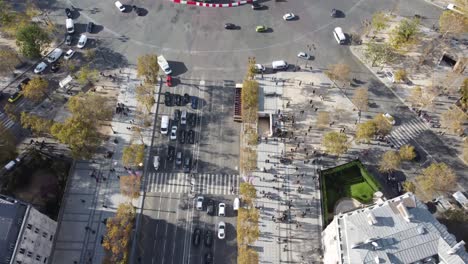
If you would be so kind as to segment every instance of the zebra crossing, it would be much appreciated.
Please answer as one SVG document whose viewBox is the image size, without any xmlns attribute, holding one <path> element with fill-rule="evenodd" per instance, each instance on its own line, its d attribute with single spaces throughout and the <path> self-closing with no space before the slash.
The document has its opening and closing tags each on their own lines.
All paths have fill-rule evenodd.
<svg viewBox="0 0 468 264">
<path fill-rule="evenodd" d="M 401 125 L 394 127 L 389 135 L 386 137 L 391 144 L 398 148 L 406 144 L 411 140 L 418 137 L 421 133 L 429 129 L 429 128 L 422 120 L 418 119 L 413 119 Z"/>
<path fill-rule="evenodd" d="M 192 189 L 193 185 L 193 191 L 200 194 L 209 194 L 228 195 L 237 192 L 239 184 L 239 175 L 217 174 L 197 174 L 175 173 L 155 173 L 153 172 L 148 174 L 147 178 L 146 191 L 152 193 L 158 192 L 169 193 L 189 193 Z"/>
<path fill-rule="evenodd" d="M 8 129 L 14 126 L 15 124 L 15 122 L 8 117 L 6 113 L 0 112 L 0 122 L 4 127 Z"/>
</svg>

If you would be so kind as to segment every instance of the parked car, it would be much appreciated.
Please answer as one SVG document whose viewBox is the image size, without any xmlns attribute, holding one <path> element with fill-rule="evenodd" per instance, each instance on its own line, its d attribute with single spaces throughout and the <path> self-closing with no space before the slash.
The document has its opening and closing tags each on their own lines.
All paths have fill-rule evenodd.
<svg viewBox="0 0 468 264">
<path fill-rule="evenodd" d="M 204 210 L 203 209 L 204 196 L 203 198 L 203 196 L 198 196 L 196 202 L 196 209 L 200 211 Z"/>
<path fill-rule="evenodd" d="M 205 255 L 205 264 L 212 264 L 213 262 L 213 254 L 211 252 L 207 252 Z"/>
<path fill-rule="evenodd" d="M 172 77 L 169 75 L 167 75 L 166 78 L 166 84 L 168 87 L 172 87 Z"/>
<path fill-rule="evenodd" d="M 263 8 L 263 6 L 256 2 L 252 2 L 252 5 L 251 6 L 253 10 L 259 10 Z"/>
<path fill-rule="evenodd" d="M 189 144 L 193 144 L 195 143 L 195 139 L 194 141 L 195 134 L 194 130 L 190 130 L 188 131 L 187 140 Z"/>
<path fill-rule="evenodd" d="M 293 20 L 296 16 L 292 13 L 288 13 L 284 15 L 283 18 L 285 21 Z"/>
<path fill-rule="evenodd" d="M 188 123 L 191 127 L 195 127 L 196 125 L 197 118 L 197 114 L 195 113 L 188 113 Z"/>
<path fill-rule="evenodd" d="M 172 161 L 174 157 L 175 149 L 173 146 L 168 146 L 167 159 L 167 160 Z"/>
<path fill-rule="evenodd" d="M 77 46 L 77 47 L 81 49 L 84 48 L 87 42 L 87 36 L 84 34 L 82 34 L 79 39 Z"/>
<path fill-rule="evenodd" d="M 65 11 L 67 18 L 72 18 L 72 13 L 71 9 L 67 8 L 65 8 Z"/>
<path fill-rule="evenodd" d="M 256 26 L 256 32 L 265 32 L 267 29 L 267 27 L 263 25 L 258 25 L 260 26 Z"/>
<path fill-rule="evenodd" d="M 194 246 L 198 246 L 200 242 L 201 236 L 201 230 L 199 228 L 195 228 L 194 231 L 193 240 L 193 244 Z"/>
<path fill-rule="evenodd" d="M 70 49 L 65 53 L 64 58 L 65 60 L 69 60 L 75 53 L 75 51 L 71 49 Z"/>
<path fill-rule="evenodd" d="M 182 163 L 182 153 L 180 150 L 178 153 L 177 151 L 176 158 L 176 165 L 179 165 L 179 167 Z"/>
<path fill-rule="evenodd" d="M 389 114 L 390 113 L 387 113 L 383 114 L 383 115 L 388 122 L 393 125 L 395 125 L 396 122 L 394 117 Z"/>
<path fill-rule="evenodd" d="M 234 24 L 230 23 L 226 23 L 224 26 L 225 29 L 231 30 L 236 28 L 236 26 Z"/>
<path fill-rule="evenodd" d="M 55 73 L 59 71 L 60 67 L 60 64 L 58 63 L 53 63 L 51 67 L 51 72 Z"/>
<path fill-rule="evenodd" d="M 89 33 L 92 33 L 93 32 L 94 24 L 93 22 L 89 22 L 87 25 L 86 31 Z"/>
<path fill-rule="evenodd" d="M 215 205 L 214 201 L 210 199 L 207 204 L 207 214 L 210 215 L 214 215 L 214 211 Z"/>
<path fill-rule="evenodd" d="M 218 238 L 220 239 L 224 239 L 225 237 L 225 230 L 226 226 L 224 222 L 220 221 L 222 222 L 219 222 L 218 227 Z"/>
<path fill-rule="evenodd" d="M 305 60 L 309 60 L 310 59 L 310 55 L 304 52 L 299 52 L 297 55 L 297 57 Z"/>
<path fill-rule="evenodd" d="M 194 96 L 192 96 L 191 99 L 191 108 L 193 109 L 197 109 L 198 107 L 198 98 Z"/>
<path fill-rule="evenodd" d="M 255 70 L 257 73 L 261 73 L 265 72 L 266 69 L 265 66 L 264 66 L 261 64 L 255 64 Z"/>
<path fill-rule="evenodd" d="M 225 203 L 219 203 L 218 208 L 218 216 L 220 216 L 224 217 L 225 215 L 226 206 Z"/>
<path fill-rule="evenodd" d="M 395 83 L 395 80 L 394 75 L 392 71 L 386 71 L 385 74 L 385 76 L 390 82 Z"/>
<path fill-rule="evenodd" d="M 170 135 L 170 139 L 172 140 L 176 140 L 177 138 L 177 126 L 172 126 Z"/>
<path fill-rule="evenodd" d="M 72 44 L 72 35 L 68 34 L 67 33 L 65 40 L 65 44 L 69 46 Z"/>
<path fill-rule="evenodd" d="M 172 106 L 173 102 L 173 98 L 171 93 L 169 92 L 165 92 L 165 105 L 168 106 Z"/>
<path fill-rule="evenodd" d="M 186 93 L 183 95 L 182 102 L 183 100 L 183 105 L 185 105 L 189 103 L 190 101 L 190 95 Z"/>
<path fill-rule="evenodd" d="M 174 121 L 178 122 L 180 120 L 181 112 L 179 109 L 175 109 L 174 112 Z"/>
<path fill-rule="evenodd" d="M 335 18 L 338 17 L 338 12 L 334 7 L 331 12 L 331 17 Z"/>
<path fill-rule="evenodd" d="M 186 136 L 186 132 L 185 130 L 181 130 L 180 132 L 179 139 L 179 143 L 181 144 L 185 144 Z"/>
<path fill-rule="evenodd" d="M 124 12 L 126 9 L 126 7 L 119 1 L 117 1 L 116 0 L 115 5 L 119 10 L 120 12 Z"/>
<path fill-rule="evenodd" d="M 181 106 L 182 104 L 182 97 L 178 94 L 174 94 L 174 99 L 175 103 L 177 106 Z"/>
<path fill-rule="evenodd" d="M 57 48 L 53 50 L 46 58 L 49 63 L 52 63 L 56 61 L 60 58 L 63 53 L 63 50 L 59 48 Z"/>
<path fill-rule="evenodd" d="M 17 91 L 8 98 L 8 102 L 13 103 L 17 101 L 18 99 L 22 97 L 22 93 L 18 91 Z"/>
<path fill-rule="evenodd" d="M 204 240 L 204 244 L 206 247 L 210 247 L 212 246 L 213 236 L 213 232 L 210 230 L 206 230 Z"/>
<path fill-rule="evenodd" d="M 185 173 L 189 173 L 191 169 L 191 158 L 189 157 L 185 157 L 183 168 L 183 169 Z"/>
<path fill-rule="evenodd" d="M 19 91 L 20 91 L 30 82 L 30 78 L 26 78 L 24 79 L 18 84 L 17 89 Z"/>
<path fill-rule="evenodd" d="M 48 65 L 44 62 L 40 62 L 36 67 L 34 70 L 34 73 L 39 74 L 43 72 L 47 67 Z"/>
</svg>

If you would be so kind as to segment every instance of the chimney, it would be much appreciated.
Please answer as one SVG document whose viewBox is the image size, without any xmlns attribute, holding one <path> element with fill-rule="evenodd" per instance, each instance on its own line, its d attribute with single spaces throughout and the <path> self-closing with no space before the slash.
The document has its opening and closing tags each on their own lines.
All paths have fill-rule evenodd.
<svg viewBox="0 0 468 264">
<path fill-rule="evenodd" d="M 456 254 L 457 251 L 465 245 L 465 243 L 462 239 L 461 241 L 454 245 L 447 253 L 451 255 Z"/>
<path fill-rule="evenodd" d="M 408 222 L 410 222 L 413 217 L 408 211 L 406 207 L 403 203 L 399 203 L 397 206 L 397 208 L 400 213 L 404 219 Z"/>
</svg>

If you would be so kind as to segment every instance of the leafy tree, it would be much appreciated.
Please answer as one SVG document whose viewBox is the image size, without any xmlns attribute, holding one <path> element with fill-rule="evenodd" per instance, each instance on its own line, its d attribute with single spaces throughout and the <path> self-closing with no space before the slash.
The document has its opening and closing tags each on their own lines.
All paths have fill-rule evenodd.
<svg viewBox="0 0 468 264">
<path fill-rule="evenodd" d="M 326 133 L 322 139 L 322 145 L 324 146 L 325 150 L 327 153 L 339 156 L 345 153 L 348 149 L 350 144 L 347 141 L 348 139 L 345 133 L 343 133 L 333 132 L 335 131 Z"/>
<path fill-rule="evenodd" d="M 248 62 L 248 67 L 246 79 L 249 80 L 253 80 L 255 78 L 256 72 L 255 66 L 256 62 L 256 61 L 255 57 L 249 57 Z"/>
<path fill-rule="evenodd" d="M 241 158 L 240 167 L 246 172 L 250 172 L 257 168 L 257 152 L 253 149 L 249 147 L 246 147 L 241 149 Z"/>
<path fill-rule="evenodd" d="M 381 65 L 387 63 L 392 62 L 394 58 L 395 58 L 393 49 L 389 44 L 385 43 L 381 44 L 374 41 L 368 43 L 365 43 L 364 56 L 370 63 L 371 61 L 371 66 L 373 67 L 377 65 Z"/>
<path fill-rule="evenodd" d="M 3 109 L 4 111 L 11 120 L 17 122 L 19 119 L 19 114 L 17 110 L 15 105 L 13 104 L 6 104 Z"/>
<path fill-rule="evenodd" d="M 89 120 L 92 124 L 99 120 L 100 121 L 109 120 L 112 116 L 112 109 L 108 102 L 108 99 L 105 97 L 95 93 L 84 93 L 80 92 L 74 96 L 70 97 L 67 106 L 72 115 L 77 116 L 85 120 Z"/>
<path fill-rule="evenodd" d="M 243 201 L 244 202 L 250 206 L 254 205 L 252 203 L 257 197 L 257 192 L 254 185 L 247 182 L 243 182 L 240 184 L 240 188 L 239 192 L 242 197 Z"/>
<path fill-rule="evenodd" d="M 377 131 L 376 123 L 371 120 L 369 120 L 364 123 L 360 124 L 358 124 L 355 137 L 358 144 L 359 143 L 363 142 L 365 143 L 369 143 L 375 135 Z"/>
<path fill-rule="evenodd" d="M 468 108 L 468 78 L 465 78 L 462 85 L 461 84 L 460 90 L 461 98 L 460 100 L 461 106 L 463 110 L 467 110 Z"/>
<path fill-rule="evenodd" d="M 150 112 L 152 107 L 156 102 L 154 97 L 155 93 L 155 88 L 152 84 L 146 83 L 145 84 L 137 86 L 135 90 L 136 96 L 137 101 L 146 108 L 147 112 Z"/>
<path fill-rule="evenodd" d="M 353 96 L 352 101 L 360 111 L 367 111 L 368 109 L 368 103 L 369 99 L 368 96 L 368 92 L 367 88 L 361 87 L 357 89 L 356 90 Z"/>
<path fill-rule="evenodd" d="M 79 158 L 87 159 L 91 158 L 94 152 L 99 145 L 101 141 L 95 124 L 89 121 L 77 116 L 72 116 L 63 123 L 54 123 L 51 128 L 51 134 L 56 138 L 62 143 L 67 145 L 70 149 L 73 157 L 76 159 L 81 159 Z"/>
<path fill-rule="evenodd" d="M 37 78 L 32 78 L 27 85 L 23 88 L 22 93 L 25 97 L 33 101 L 38 102 L 42 99 L 45 94 L 47 97 L 47 92 L 49 84 L 47 80 L 43 78 L 39 77 L 35 77 Z"/>
<path fill-rule="evenodd" d="M 329 66 L 327 71 L 325 73 L 331 80 L 336 81 L 348 82 L 350 79 L 350 74 L 351 70 L 349 66 L 345 64 L 341 63 L 339 64 L 334 64 Z"/>
<path fill-rule="evenodd" d="M 147 55 L 140 56 L 137 61 L 137 76 L 139 77 L 143 77 L 145 82 L 149 84 L 155 85 L 156 84 L 158 80 L 159 66 L 157 60 L 157 55 L 155 54 L 145 54 Z"/>
<path fill-rule="evenodd" d="M 123 264 L 128 263 L 129 255 L 129 251 L 132 233 L 134 225 L 135 217 L 136 213 L 134 208 L 131 203 L 124 203 L 120 204 L 114 217 L 108 218 L 106 225 L 107 232 L 104 238 L 103 243 L 103 247 L 110 253 L 111 263 Z"/>
<path fill-rule="evenodd" d="M 443 126 L 456 133 L 462 131 L 464 122 L 467 120 L 467 114 L 457 107 L 453 107 L 452 109 L 449 109 L 443 112 L 441 116 L 441 123 Z"/>
<path fill-rule="evenodd" d="M 240 247 L 245 247 L 253 242 L 258 239 L 259 235 L 259 229 L 258 225 L 259 217 L 259 211 L 255 208 L 248 208 L 250 209 L 243 208 L 239 208 L 238 212 L 237 223 L 237 242 Z"/>
<path fill-rule="evenodd" d="M 402 20 L 396 28 L 391 32 L 390 41 L 393 47 L 395 48 L 399 48 L 413 40 L 419 29 L 419 19 L 415 18 L 410 20 L 406 19 Z"/>
<path fill-rule="evenodd" d="M 82 85 L 86 85 L 91 84 L 97 81 L 99 77 L 99 73 L 98 70 L 94 69 L 90 69 L 90 67 L 86 65 L 87 66 L 83 66 L 77 74 L 77 81 Z"/>
<path fill-rule="evenodd" d="M 40 135 L 45 135 L 50 134 L 50 130 L 54 122 L 51 120 L 46 119 L 34 114 L 29 113 L 25 112 L 21 112 L 21 123 L 23 128 L 25 128 L 29 129 L 33 131 L 33 133 Z"/>
<path fill-rule="evenodd" d="M 397 151 L 388 151 L 383 154 L 383 155 L 379 164 L 379 171 L 388 173 L 398 169 L 399 166 L 401 162 L 401 159 Z"/>
<path fill-rule="evenodd" d="M 414 182 L 410 181 L 404 181 L 403 184 L 403 188 L 406 192 L 410 192 L 415 193 L 416 191 L 416 184 L 415 186 Z"/>
<path fill-rule="evenodd" d="M 41 12 L 39 8 L 33 3 L 32 2 L 28 2 L 26 5 L 25 15 L 26 13 L 26 15 L 29 19 L 30 20 L 38 16 Z"/>
<path fill-rule="evenodd" d="M 416 155 L 415 151 L 414 146 L 408 145 L 404 145 L 400 147 L 399 151 L 399 155 L 402 161 L 403 160 L 413 160 L 416 156 Z"/>
<path fill-rule="evenodd" d="M 376 127 L 376 133 L 381 135 L 384 136 L 389 134 L 392 128 L 392 124 L 381 114 L 377 114 L 379 115 L 374 116 L 373 121 L 375 123 Z"/>
<path fill-rule="evenodd" d="M 407 100 L 411 102 L 413 106 L 415 106 L 419 107 L 419 109 L 432 106 L 434 102 L 434 100 L 437 96 L 436 91 L 434 91 L 430 89 L 424 89 L 420 86 L 415 86 L 417 87 L 412 88 L 410 96 L 409 96 Z"/>
<path fill-rule="evenodd" d="M 139 197 L 140 193 L 141 181 L 141 177 L 136 175 L 130 175 L 126 176 L 120 176 L 120 186 L 121 194 L 128 197 L 133 198 L 135 199 Z"/>
<path fill-rule="evenodd" d="M 1 122 L 0 125 L 0 164 L 4 164 L 11 160 L 15 157 L 16 153 L 15 137 L 14 136 Z"/>
<path fill-rule="evenodd" d="M 375 31 L 380 31 L 388 27 L 389 18 L 384 12 L 380 11 L 373 14 L 371 24 Z"/>
<path fill-rule="evenodd" d="M 124 166 L 140 166 L 140 164 L 143 164 L 144 160 L 145 151 L 145 146 L 142 144 L 131 144 L 131 145 L 124 147 L 122 155 L 122 162 Z"/>
<path fill-rule="evenodd" d="M 241 107 L 242 105 L 242 115 L 244 122 L 248 123 L 252 123 L 256 122 L 257 118 L 258 108 L 258 88 L 259 86 L 257 81 L 253 80 L 244 80 L 242 88 L 241 100 L 242 102 Z"/>
<path fill-rule="evenodd" d="M 90 61 L 94 59 L 96 55 L 96 49 L 88 49 L 84 52 L 84 56 L 86 60 Z"/>
<path fill-rule="evenodd" d="M 468 141 L 464 141 L 463 145 L 462 154 L 463 159 L 467 164 L 468 162 Z"/>
<path fill-rule="evenodd" d="M 16 52 L 12 49 L 7 48 L 4 48 L 0 49 L 0 73 L 4 73 L 15 70 L 14 69 L 14 68 L 20 61 Z"/>
<path fill-rule="evenodd" d="M 17 32 L 16 37 L 16 43 L 19 47 L 20 51 L 25 57 L 33 59 L 40 58 L 43 51 L 47 46 L 50 42 L 50 39 L 47 33 L 35 23 L 30 23 L 20 27 Z"/>
<path fill-rule="evenodd" d="M 419 184 L 420 188 L 427 193 L 432 197 L 436 191 L 448 191 L 454 188 L 456 183 L 457 178 L 453 170 L 444 163 L 433 163 L 422 171 L 421 175 L 417 176 L 416 179 Z"/>
<path fill-rule="evenodd" d="M 447 219 L 456 222 L 466 224 L 464 223 L 468 222 L 468 213 L 466 210 L 462 209 L 450 209 L 445 211 L 441 214 Z"/>
<path fill-rule="evenodd" d="M 466 15 L 451 11 L 452 10 L 448 10 L 443 12 L 439 18 L 439 21 L 440 31 L 446 33 L 462 34 L 467 32 L 468 24 L 468 18 Z"/>
<path fill-rule="evenodd" d="M 330 122 L 330 113 L 325 111 L 320 111 L 317 116 L 317 120 L 316 122 L 318 127 L 324 128 L 325 127 L 329 126 Z"/>
<path fill-rule="evenodd" d="M 252 264 L 259 263 L 259 256 L 258 252 L 246 246 L 241 246 L 240 248 L 239 246 L 238 252 L 237 263 L 242 264 Z"/>
<path fill-rule="evenodd" d="M 399 69 L 395 72 L 394 77 L 395 81 L 398 82 L 405 82 L 403 81 L 407 80 L 407 73 L 405 69 Z"/>
</svg>

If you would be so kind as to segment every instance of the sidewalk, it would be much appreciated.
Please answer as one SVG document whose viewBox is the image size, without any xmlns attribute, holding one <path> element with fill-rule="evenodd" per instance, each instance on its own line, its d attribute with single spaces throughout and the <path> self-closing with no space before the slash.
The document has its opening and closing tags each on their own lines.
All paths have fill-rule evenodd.
<svg viewBox="0 0 468 264">
<path fill-rule="evenodd" d="M 128 175 L 121 164 L 122 150 L 132 140 L 132 132 L 126 128 L 133 126 L 129 122 L 133 119 L 137 104 L 135 97 L 135 87 L 141 82 L 136 77 L 136 72 L 132 69 L 122 69 L 120 74 L 118 69 L 104 74 L 118 76 L 114 82 L 106 81 L 96 86 L 105 86 L 96 92 L 110 92 L 113 88 L 117 98 L 117 102 L 125 104 L 131 111 L 126 115 L 114 115 L 111 125 L 109 133 L 111 135 L 108 141 L 104 143 L 101 151 L 90 161 L 76 161 L 71 171 L 59 217 L 59 223 L 52 263 L 62 264 L 77 263 L 102 263 L 104 258 L 104 251 L 101 245 L 101 240 L 106 231 L 104 220 L 114 215 L 118 204 L 131 201 L 120 194 L 119 175 Z M 150 143 L 153 125 L 143 131 L 143 138 L 146 144 Z M 114 153 L 109 160 L 103 156 L 108 150 Z M 139 201 L 134 200 L 132 204 L 137 205 Z M 96 176 L 91 178 L 93 171 Z M 115 168 L 115 173 L 109 170 Z"/>
</svg>

